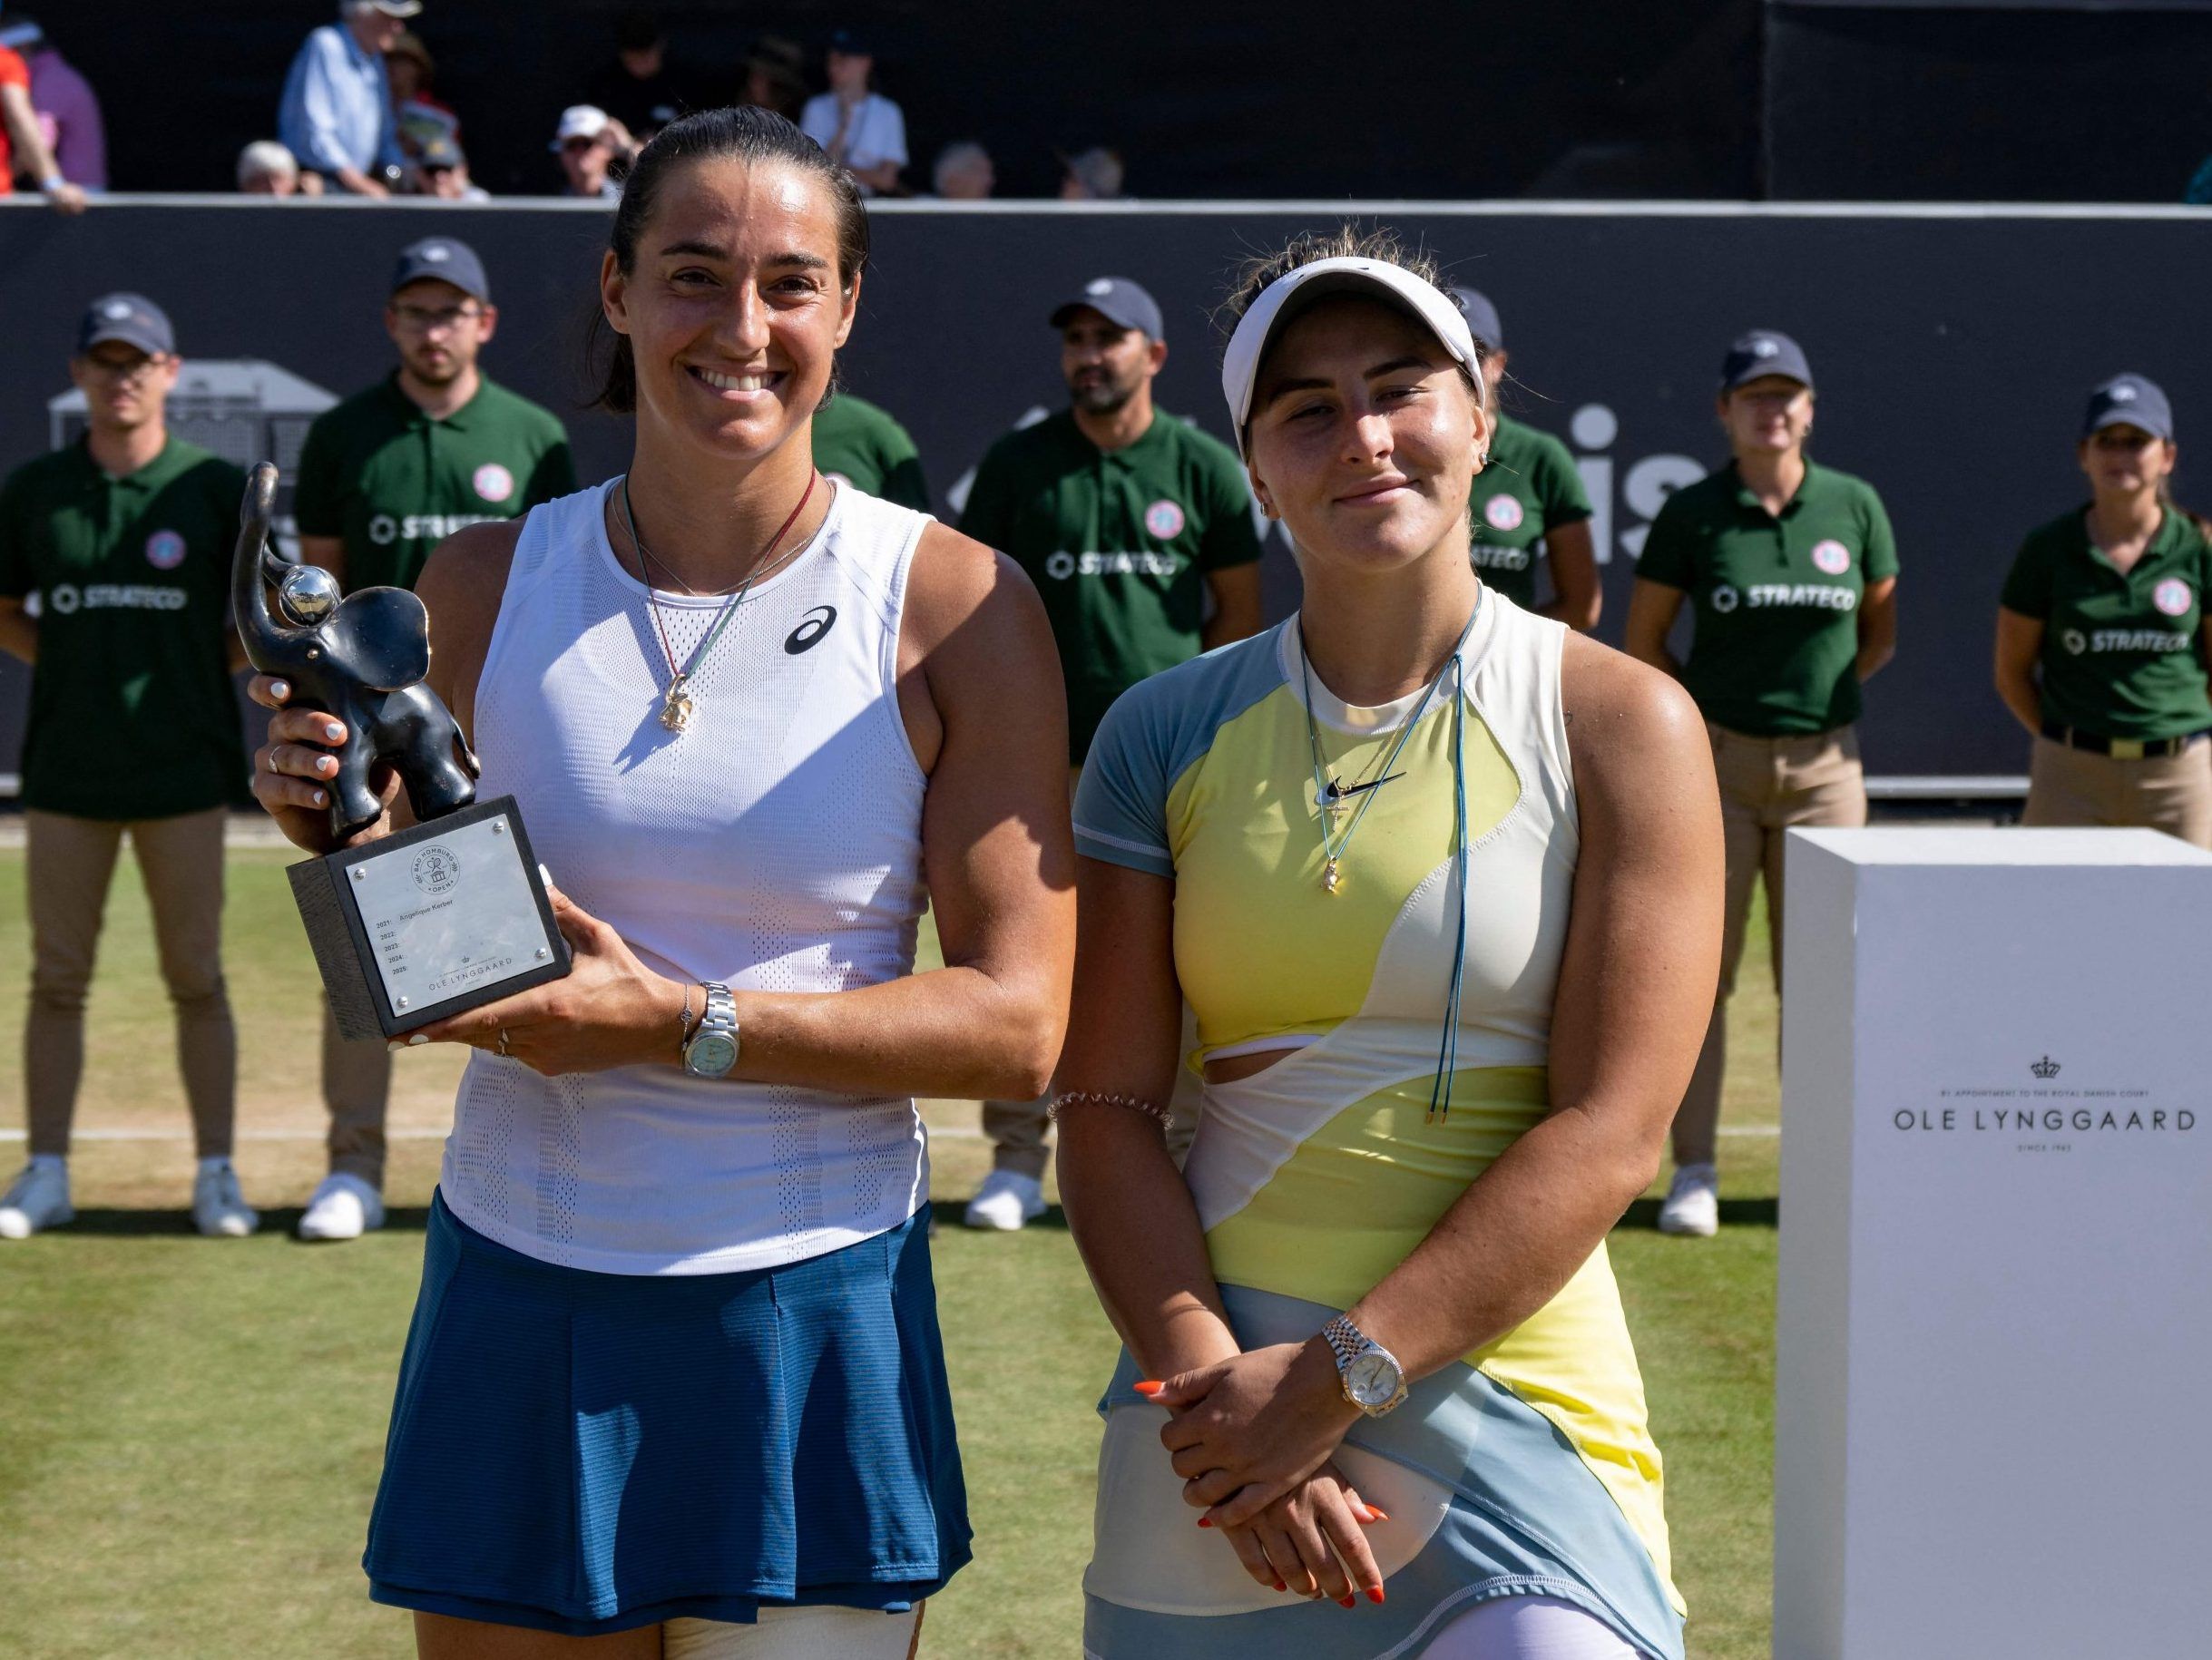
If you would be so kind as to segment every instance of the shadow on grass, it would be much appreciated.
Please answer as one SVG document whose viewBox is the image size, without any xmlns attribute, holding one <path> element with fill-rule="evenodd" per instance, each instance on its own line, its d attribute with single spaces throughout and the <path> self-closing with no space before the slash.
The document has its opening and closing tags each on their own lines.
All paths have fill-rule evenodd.
<svg viewBox="0 0 2212 1660">
<path fill-rule="evenodd" d="M 156 1236 L 194 1236 L 195 1231 L 189 1209 L 165 1207 L 141 1209 L 81 1209 L 73 1222 L 53 1232 L 58 1235 L 76 1234 L 106 1237 Z M 259 1233 L 293 1235 L 304 1211 L 300 1207 L 261 1210 Z M 394 1207 L 387 1209 L 386 1230 L 420 1233 L 426 1228 L 428 1213 L 426 1207 Z"/>
<path fill-rule="evenodd" d="M 964 1217 L 966 1206 L 965 1199 L 934 1199 L 930 1206 L 933 1221 L 940 1229 L 964 1228 Z M 1027 1228 L 1067 1232 L 1067 1225 L 1063 1210 L 1059 1205 L 1049 1205 L 1043 1213 L 1028 1223 Z"/>
<path fill-rule="evenodd" d="M 1719 1201 L 1719 1220 L 1723 1226 L 1754 1226 L 1772 1228 L 1778 1226 L 1778 1199 L 1772 1197 L 1724 1198 Z M 1662 1201 L 1651 1196 L 1634 1200 L 1616 1227 L 1656 1230 Z"/>
</svg>

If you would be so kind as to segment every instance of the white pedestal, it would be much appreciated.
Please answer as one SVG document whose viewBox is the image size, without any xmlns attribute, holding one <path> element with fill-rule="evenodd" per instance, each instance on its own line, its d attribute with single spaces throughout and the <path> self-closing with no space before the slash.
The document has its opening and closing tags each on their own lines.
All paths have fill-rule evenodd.
<svg viewBox="0 0 2212 1660">
<path fill-rule="evenodd" d="M 2212 856 L 2153 832 L 1956 828 L 1793 833 L 1787 853 L 1776 1444 L 1775 1654 L 1778 1660 L 2072 1660 L 2211 1655 L 2212 1408 Z"/>
</svg>

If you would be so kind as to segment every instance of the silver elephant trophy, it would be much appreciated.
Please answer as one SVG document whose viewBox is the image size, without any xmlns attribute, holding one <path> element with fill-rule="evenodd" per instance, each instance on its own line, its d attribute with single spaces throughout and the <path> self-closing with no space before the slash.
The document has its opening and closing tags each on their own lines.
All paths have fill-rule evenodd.
<svg viewBox="0 0 2212 1660">
<path fill-rule="evenodd" d="M 327 783 L 335 853 L 301 859 L 287 870 L 339 1031 L 347 1039 L 387 1038 L 567 974 L 571 962 L 513 796 L 475 801 L 476 762 L 449 710 L 428 687 L 428 611 L 409 590 L 375 586 L 343 596 L 327 571 L 284 563 L 268 546 L 279 470 L 262 462 L 249 476 L 232 572 L 233 610 L 248 657 L 257 669 L 291 683 L 290 707 L 327 711 L 347 726 L 336 776 Z M 416 823 L 381 837 L 347 845 L 383 816 L 379 768 L 399 776 Z"/>
</svg>

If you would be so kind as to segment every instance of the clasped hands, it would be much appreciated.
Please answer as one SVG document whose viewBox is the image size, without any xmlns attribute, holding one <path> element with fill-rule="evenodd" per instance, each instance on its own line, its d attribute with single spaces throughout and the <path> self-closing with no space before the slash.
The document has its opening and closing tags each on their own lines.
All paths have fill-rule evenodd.
<svg viewBox="0 0 2212 1660">
<path fill-rule="evenodd" d="M 579 907 L 547 877 L 545 886 L 556 925 L 572 950 L 569 975 L 419 1029 L 392 1042 L 393 1049 L 437 1041 L 459 1042 L 510 1056 L 547 1077 L 676 1059 L 687 986 L 646 967 L 612 927 Z M 318 853 L 329 850 L 327 784 L 338 771 L 335 755 L 347 736 L 343 723 L 324 712 L 288 707 L 293 688 L 281 679 L 256 675 L 249 690 L 253 700 L 274 711 L 265 745 L 254 754 L 253 792 L 293 843 Z M 390 809 L 399 794 L 396 777 L 381 768 L 375 782 L 387 807 L 384 819 L 350 839 L 357 845 L 391 833 Z"/>
<path fill-rule="evenodd" d="M 1362 1499 L 1332 1461 L 1346 1432 L 1361 1414 L 1344 1396 L 1334 1358 L 1319 1336 L 1304 1343 L 1267 1346 L 1161 1381 L 1140 1381 L 1137 1391 L 1171 1414 L 1160 1436 L 1201 1528 L 1219 1528 L 1250 1576 L 1265 1587 L 1355 1606 L 1360 1593 L 1377 1604 L 1384 1600 L 1382 1577 L 1361 1528 L 1387 1517 Z"/>
</svg>

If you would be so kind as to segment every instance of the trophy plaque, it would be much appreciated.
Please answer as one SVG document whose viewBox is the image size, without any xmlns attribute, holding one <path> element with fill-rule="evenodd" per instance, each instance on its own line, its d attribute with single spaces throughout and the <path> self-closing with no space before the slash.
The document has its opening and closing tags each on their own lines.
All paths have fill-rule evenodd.
<svg viewBox="0 0 2212 1660">
<path fill-rule="evenodd" d="M 293 686 L 289 707 L 325 710 L 347 725 L 337 776 L 325 781 L 336 852 L 296 862 L 287 870 L 338 1030 L 346 1039 L 388 1038 L 565 975 L 572 965 L 514 796 L 475 801 L 476 765 L 451 714 L 427 686 L 427 611 L 407 590 L 374 586 L 343 597 L 328 571 L 281 562 L 267 546 L 278 469 L 264 462 L 250 476 L 231 577 L 236 622 L 252 666 Z M 380 765 L 398 774 L 417 823 L 380 838 L 346 845 L 384 813 L 375 777 Z"/>
</svg>

